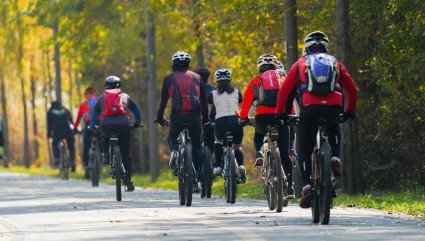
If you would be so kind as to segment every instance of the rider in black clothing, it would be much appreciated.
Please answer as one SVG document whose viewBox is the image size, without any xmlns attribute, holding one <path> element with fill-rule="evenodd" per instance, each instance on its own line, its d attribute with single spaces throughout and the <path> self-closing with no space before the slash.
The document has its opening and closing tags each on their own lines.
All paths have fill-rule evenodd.
<svg viewBox="0 0 425 241">
<path fill-rule="evenodd" d="M 208 108 L 206 100 L 206 96 L 205 87 L 201 79 L 201 76 L 189 70 L 191 57 L 186 53 L 178 50 L 172 57 L 172 64 L 173 72 L 164 78 L 161 93 L 161 101 L 158 110 L 156 122 L 163 126 L 165 119 L 163 115 L 169 98 L 171 97 L 172 107 L 170 117 L 171 122 L 169 134 L 169 145 L 172 152 L 171 155 L 169 165 L 173 171 L 177 169 L 176 161 L 178 157 L 178 145 L 177 138 L 182 128 L 183 123 L 189 124 L 189 132 L 193 148 L 194 166 L 197 171 L 199 171 L 203 161 L 201 148 L 202 124 L 208 122 Z"/>
<path fill-rule="evenodd" d="M 66 141 L 68 148 L 71 166 L 71 171 L 75 173 L 75 142 L 71 115 L 69 111 L 61 105 L 61 103 L 57 101 L 51 102 L 51 106 L 47 114 L 47 134 L 48 138 L 52 138 L 52 145 L 54 157 L 55 158 L 54 163 L 56 167 L 59 163 L 59 151 L 58 144 L 62 139 L 66 139 Z"/>
</svg>

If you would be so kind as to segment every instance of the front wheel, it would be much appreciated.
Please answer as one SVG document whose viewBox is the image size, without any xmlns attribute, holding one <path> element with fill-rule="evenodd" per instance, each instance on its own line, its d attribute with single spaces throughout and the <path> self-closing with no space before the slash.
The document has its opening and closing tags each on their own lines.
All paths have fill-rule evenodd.
<svg viewBox="0 0 425 241">
<path fill-rule="evenodd" d="M 315 149 L 314 153 L 315 152 L 312 156 L 312 165 L 313 185 L 314 189 L 313 192 L 314 198 L 311 205 L 311 209 L 312 213 L 313 223 L 319 223 L 320 219 L 320 209 L 319 194 L 321 190 L 320 189 L 320 185 L 319 185 L 321 177 L 320 178 L 321 173 L 320 168 L 321 168 L 320 163 L 320 158 L 323 158 L 322 157 Z"/>
<path fill-rule="evenodd" d="M 95 153 L 97 154 L 92 154 L 90 158 L 90 175 L 92 183 L 92 186 L 95 187 L 99 186 L 100 172 L 101 167 L 100 162 L 100 157 L 99 153 Z"/>
</svg>

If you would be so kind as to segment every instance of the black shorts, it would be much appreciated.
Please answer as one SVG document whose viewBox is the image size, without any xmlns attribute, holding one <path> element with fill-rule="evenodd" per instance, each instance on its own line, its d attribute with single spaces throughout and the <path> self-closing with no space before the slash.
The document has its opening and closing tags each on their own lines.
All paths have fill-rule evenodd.
<svg viewBox="0 0 425 241">
<path fill-rule="evenodd" d="M 238 123 L 238 118 L 235 114 L 235 116 L 231 116 L 221 117 L 217 119 L 216 118 L 215 132 L 215 136 L 216 140 L 218 140 L 223 141 L 224 137 L 227 132 L 231 132 L 233 135 L 233 143 L 235 144 L 239 144 L 242 142 L 243 136 L 243 126 Z"/>
</svg>

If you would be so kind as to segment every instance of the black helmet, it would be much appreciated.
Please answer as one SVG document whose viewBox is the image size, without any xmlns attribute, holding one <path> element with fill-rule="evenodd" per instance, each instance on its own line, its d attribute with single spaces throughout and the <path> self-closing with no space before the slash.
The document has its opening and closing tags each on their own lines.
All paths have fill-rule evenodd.
<svg viewBox="0 0 425 241">
<path fill-rule="evenodd" d="M 194 70 L 195 73 L 199 74 L 204 82 L 205 83 L 207 83 L 208 79 L 210 75 L 210 71 L 207 68 L 203 67 L 199 67 Z"/>
<path fill-rule="evenodd" d="M 119 78 L 115 76 L 110 76 L 105 79 L 104 84 L 106 89 L 113 89 L 120 88 L 121 86 L 121 82 Z"/>
</svg>

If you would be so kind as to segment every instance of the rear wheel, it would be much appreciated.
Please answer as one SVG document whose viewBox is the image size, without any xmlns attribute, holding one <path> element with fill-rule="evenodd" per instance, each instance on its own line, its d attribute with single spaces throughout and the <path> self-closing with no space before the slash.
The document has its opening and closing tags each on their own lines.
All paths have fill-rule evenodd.
<svg viewBox="0 0 425 241">
<path fill-rule="evenodd" d="M 113 157 L 114 173 L 116 189 L 116 199 L 117 201 L 121 201 L 122 199 L 122 189 L 121 189 L 123 173 L 122 172 L 122 161 L 120 151 L 118 146 L 114 146 L 113 149 Z"/>
<path fill-rule="evenodd" d="M 229 164 L 231 161 L 231 154 L 226 150 L 224 153 L 225 160 L 224 171 L 224 176 L 223 174 L 224 180 L 224 185 L 226 201 L 228 203 L 232 202 L 231 201 L 231 196 L 230 171 L 230 164 Z"/>
<path fill-rule="evenodd" d="M 272 177 L 268 175 L 273 172 L 269 169 L 274 168 L 274 167 L 271 162 L 270 154 L 267 154 L 263 157 L 266 159 L 267 157 L 267 165 L 263 168 L 265 168 L 264 172 L 267 173 L 265 182 L 266 186 L 265 187 L 265 191 L 268 203 L 269 209 L 272 210 L 276 209 L 276 195 L 275 184 Z"/>
<path fill-rule="evenodd" d="M 312 157 L 312 165 L 313 183 L 314 181 L 313 186 L 316 188 L 313 192 L 314 198 L 312 202 L 311 208 L 312 212 L 313 223 L 319 223 L 320 219 L 320 204 L 319 199 L 320 187 L 321 186 L 316 183 L 320 183 L 320 176 L 321 172 L 320 171 L 320 165 L 318 165 L 320 162 L 320 158 L 322 158 L 322 156 L 315 153 Z"/>
<path fill-rule="evenodd" d="M 184 181 L 186 201 L 186 206 L 191 206 L 192 201 L 193 187 L 193 166 L 192 161 L 193 163 L 192 154 L 192 146 L 188 143 L 185 147 L 184 156 L 185 154 L 185 176 Z"/>
<path fill-rule="evenodd" d="M 236 172 L 236 161 L 233 152 L 230 152 L 229 174 L 230 198 L 230 203 L 234 204 L 236 200 L 237 184 L 237 180 L 238 178 Z"/>
<path fill-rule="evenodd" d="M 185 156 L 181 155 L 179 155 L 178 170 L 179 184 L 178 182 L 179 190 L 179 199 L 180 205 L 185 205 L 186 203 L 185 184 L 185 172 L 181 171 L 185 169 L 183 166 L 184 160 L 185 160 Z"/>
<path fill-rule="evenodd" d="M 204 146 L 203 155 L 204 153 L 204 158 L 202 170 L 202 189 L 201 198 L 211 198 L 212 188 L 212 178 L 213 180 L 212 173 L 212 161 L 211 159 L 212 157 L 210 149 L 208 147 Z"/>
<path fill-rule="evenodd" d="M 92 186 L 95 187 L 99 185 L 100 173 L 100 157 L 99 153 L 93 153 L 90 158 L 90 175 L 92 183 Z"/>
<path fill-rule="evenodd" d="M 274 185 L 276 203 L 276 212 L 280 212 L 282 211 L 283 203 L 283 185 L 284 177 L 279 154 L 276 150 L 277 149 L 272 149 L 271 154 L 271 161 L 270 165 L 274 168 L 273 177 L 277 179 L 273 179 Z"/>
<path fill-rule="evenodd" d="M 329 145 L 326 143 L 322 146 L 323 156 L 321 167 L 321 190 L 319 198 L 320 202 L 320 218 L 321 224 L 329 224 L 330 216 L 330 211 L 332 200 L 332 194 L 331 169 L 330 165 L 331 155 L 331 150 Z"/>
</svg>

